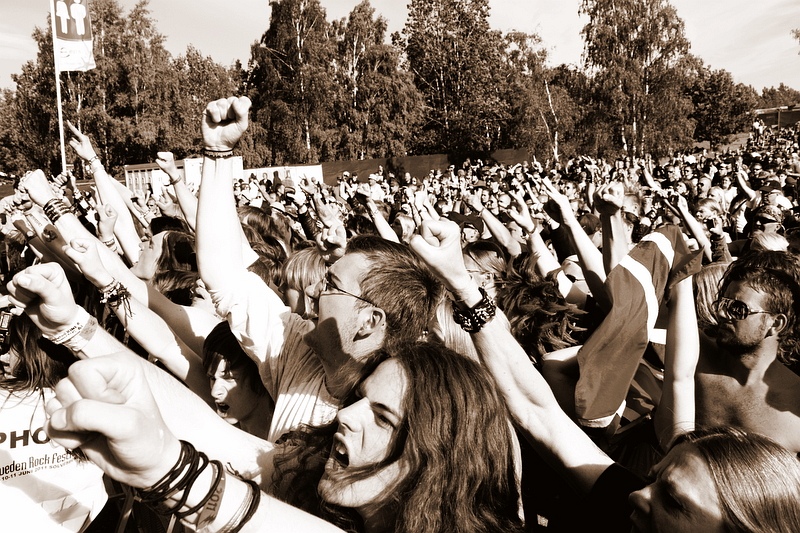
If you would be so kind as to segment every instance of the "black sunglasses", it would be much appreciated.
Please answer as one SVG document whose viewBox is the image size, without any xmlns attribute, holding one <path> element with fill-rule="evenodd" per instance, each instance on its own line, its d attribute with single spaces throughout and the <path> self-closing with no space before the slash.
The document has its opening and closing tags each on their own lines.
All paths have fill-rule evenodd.
<svg viewBox="0 0 800 533">
<path fill-rule="evenodd" d="M 751 315 L 755 314 L 770 313 L 770 311 L 750 309 L 748 305 L 741 301 L 724 297 L 721 297 L 715 301 L 713 305 L 716 314 L 739 321 L 745 319 Z"/>
</svg>

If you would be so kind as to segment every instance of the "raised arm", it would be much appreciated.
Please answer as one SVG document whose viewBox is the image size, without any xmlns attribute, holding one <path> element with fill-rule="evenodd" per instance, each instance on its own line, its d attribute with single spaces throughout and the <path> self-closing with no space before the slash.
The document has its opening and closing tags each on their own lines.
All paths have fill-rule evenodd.
<svg viewBox="0 0 800 533">
<path fill-rule="evenodd" d="M 123 355 L 129 361 L 126 366 L 138 365 L 136 372 L 141 372 L 152 390 L 164 420 L 172 433 L 179 438 L 192 442 L 211 456 L 231 466 L 245 477 L 259 481 L 263 487 L 270 487 L 273 467 L 271 460 L 273 445 L 234 427 L 223 420 L 199 397 L 167 373 L 137 356 L 104 330 L 80 307 L 75 304 L 69 285 L 60 266 L 54 262 L 30 267 L 16 275 L 8 287 L 11 301 L 26 312 L 47 338 L 64 345 L 82 359 L 92 359 L 113 354 Z"/>
<path fill-rule="evenodd" d="M 603 244 L 602 254 L 606 275 L 610 272 L 628 252 L 628 245 L 621 208 L 624 200 L 624 186 L 619 182 L 610 182 L 600 187 L 595 193 L 595 207 L 599 213 L 601 221 Z"/>
<path fill-rule="evenodd" d="M 604 267 L 603 253 L 597 248 L 583 229 L 576 217 L 566 196 L 562 194 L 552 185 L 548 179 L 543 179 L 541 188 L 558 207 L 561 215 L 562 223 L 567 229 L 580 261 L 581 268 L 590 291 L 596 300 L 604 307 L 611 307 L 604 286 L 607 274 Z"/>
<path fill-rule="evenodd" d="M 529 251 L 535 259 L 536 268 L 540 275 L 544 276 L 553 271 L 558 270 L 561 266 L 549 249 L 541 235 L 542 228 L 540 220 L 531 217 L 530 212 L 520 193 L 508 191 L 512 198 L 512 206 L 507 212 L 512 219 L 526 232 Z M 570 293 L 574 285 L 563 272 L 559 271 L 556 277 L 559 292 L 566 298 Z"/>
<path fill-rule="evenodd" d="M 751 188 L 748 183 L 748 174 L 741 165 L 741 162 L 737 161 L 735 171 L 735 175 L 737 182 L 737 186 L 742 193 L 751 201 L 755 199 L 757 195 L 756 191 Z"/>
<path fill-rule="evenodd" d="M 224 154 L 232 155 L 232 151 L 248 126 L 249 99 L 232 97 L 211 102 L 203 113 L 202 130 L 204 146 L 204 157 L 197 215 L 197 262 L 201 277 L 209 290 L 216 291 L 230 284 L 230 280 L 244 273 L 245 267 L 242 250 L 242 234 L 232 189 L 233 171 L 233 160 Z"/>
<path fill-rule="evenodd" d="M 170 182 L 174 189 L 178 204 L 183 215 L 187 223 L 192 230 L 196 230 L 196 221 L 198 200 L 185 183 L 184 176 L 175 164 L 174 157 L 171 152 L 158 152 L 156 162 L 161 169 L 169 176 Z"/>
<path fill-rule="evenodd" d="M 89 167 L 102 203 L 112 205 L 119 216 L 115 228 L 115 235 L 122 249 L 131 262 L 134 263 L 138 261 L 140 239 L 123 198 L 119 195 L 114 183 L 115 181 L 106 171 L 95 151 L 88 136 L 84 134 L 68 121 L 67 124 L 74 136 L 69 141 L 70 145 L 84 162 L 88 162 Z"/>
<path fill-rule="evenodd" d="M 588 493 L 598 478 L 613 461 L 598 448 L 569 418 L 559 406 L 551 390 L 509 331 L 505 317 L 498 309 L 496 315 L 471 334 L 483 363 L 492 374 L 500 392 L 506 400 L 515 423 L 541 455 L 562 473 L 580 493 Z M 464 309 L 471 310 L 478 306 L 485 307 L 478 287 L 465 268 L 461 254 L 458 226 L 452 222 L 443 220 L 424 224 L 420 234 L 411 239 L 411 247 L 439 276 Z"/>
<path fill-rule="evenodd" d="M 370 217 L 375 225 L 379 235 L 383 238 L 390 241 L 398 243 L 401 242 L 399 238 L 378 208 L 373 199 L 367 195 L 366 198 L 366 207 Z"/>
<path fill-rule="evenodd" d="M 223 461 L 210 465 L 203 461 L 194 464 L 192 454 L 197 450 L 209 453 L 211 461 L 221 459 L 199 443 L 181 443 L 160 411 L 154 395 L 155 388 L 149 383 L 142 366 L 126 357 L 114 354 L 76 363 L 70 370 L 69 377 L 61 381 L 56 388 L 57 398 L 47 403 L 47 434 L 68 449 L 79 448 L 111 477 L 137 489 L 137 496 L 146 503 L 159 506 L 171 514 L 179 513 L 183 524 L 191 529 L 210 533 L 228 531 L 254 532 L 291 530 L 328 532 L 340 530 L 323 521 L 260 492 L 258 488 L 225 471 L 227 466 Z"/>
<path fill-rule="evenodd" d="M 504 247 L 512 257 L 517 257 L 522 251 L 520 243 L 515 240 L 506 226 L 487 209 L 483 205 L 478 194 L 468 194 L 466 200 L 471 208 L 483 221 L 494 239 Z"/>
<path fill-rule="evenodd" d="M 125 285 L 114 278 L 103 266 L 98 254 L 95 242 L 87 239 L 74 239 L 65 249 L 65 253 L 79 266 L 85 277 L 103 293 L 103 298 L 128 332 L 152 357 L 163 362 L 169 371 L 184 382 L 197 394 L 207 401 L 211 401 L 208 379 L 205 372 L 200 355 L 193 351 L 174 334 L 164 320 L 144 304 L 130 294 Z"/>
<path fill-rule="evenodd" d="M 680 282 L 673 288 L 669 305 L 669 319 L 665 355 L 665 365 L 663 390 L 661 400 L 654 416 L 654 423 L 658 440 L 663 450 L 668 450 L 671 443 L 680 434 L 694 430 L 695 420 L 695 388 L 694 377 L 699 355 L 699 337 L 691 275 Z"/>
</svg>

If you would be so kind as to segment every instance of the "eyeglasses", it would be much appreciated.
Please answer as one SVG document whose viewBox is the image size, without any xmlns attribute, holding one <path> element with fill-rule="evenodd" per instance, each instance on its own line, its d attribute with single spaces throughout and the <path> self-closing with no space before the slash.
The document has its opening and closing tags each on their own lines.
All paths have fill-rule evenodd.
<svg viewBox="0 0 800 533">
<path fill-rule="evenodd" d="M 350 296 L 369 304 L 374 307 L 379 307 L 370 301 L 362 297 L 349 292 L 342 289 L 335 285 L 328 275 L 322 279 L 322 284 L 320 292 L 320 297 L 324 294 L 331 294 L 332 292 L 336 292 Z"/>
<path fill-rule="evenodd" d="M 778 223 L 778 221 L 773 219 L 762 217 L 757 217 L 754 219 L 754 223 L 758 225 L 762 225 L 773 224 Z"/>
<path fill-rule="evenodd" d="M 719 315 L 739 321 L 745 319 L 751 315 L 755 314 L 770 313 L 770 311 L 752 309 L 745 303 L 738 300 L 721 297 L 713 303 L 715 312 Z"/>
</svg>

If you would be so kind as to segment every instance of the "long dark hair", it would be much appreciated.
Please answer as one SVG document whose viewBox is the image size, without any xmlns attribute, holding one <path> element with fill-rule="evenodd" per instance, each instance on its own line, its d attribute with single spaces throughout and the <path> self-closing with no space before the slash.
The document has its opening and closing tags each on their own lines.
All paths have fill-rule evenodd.
<svg viewBox="0 0 800 533">
<path fill-rule="evenodd" d="M 42 337 L 41 331 L 25 313 L 14 317 L 10 320 L 8 334 L 10 339 L 9 350 L 14 352 L 18 356 L 19 360 L 12 375 L 3 375 L 0 379 L 0 388 L 17 394 L 31 394 L 46 388 L 53 388 L 62 379 L 67 376 L 69 366 L 76 360 L 70 351 L 63 346 L 57 345 Z"/>
<path fill-rule="evenodd" d="M 490 377 L 479 364 L 442 346 L 428 343 L 401 344 L 380 352 L 366 365 L 365 378 L 383 361 L 391 357 L 402 366 L 409 384 L 403 406 L 405 415 L 392 444 L 387 459 L 352 475 L 353 479 L 365 478 L 400 459 L 407 473 L 383 503 L 395 513 L 395 532 L 467 532 L 522 531 L 518 513 L 518 494 L 513 460 L 514 446 L 506 408 L 496 391 Z M 286 452 L 276 460 L 276 485 L 280 491 L 289 487 L 288 493 L 282 493 L 288 501 L 352 531 L 358 531 L 363 527 L 356 511 L 326 504 L 320 500 L 317 487 L 330 451 L 337 423 L 318 428 L 309 428 L 291 433 L 286 440 Z M 351 395 L 345 406 L 357 400 Z"/>
<path fill-rule="evenodd" d="M 579 344 L 583 330 L 577 323 L 585 313 L 573 304 L 568 303 L 560 293 L 555 281 L 555 273 L 543 278 L 535 272 L 535 264 L 531 256 L 519 257 L 509 265 L 503 283 L 498 287 L 497 304 L 508 317 L 512 334 L 524 349 L 534 364 L 540 365 L 542 356 L 548 352 Z"/>
</svg>

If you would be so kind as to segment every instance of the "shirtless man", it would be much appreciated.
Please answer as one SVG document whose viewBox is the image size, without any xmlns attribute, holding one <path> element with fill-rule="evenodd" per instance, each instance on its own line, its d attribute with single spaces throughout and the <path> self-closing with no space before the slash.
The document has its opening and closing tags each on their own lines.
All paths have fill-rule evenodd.
<svg viewBox="0 0 800 533">
<path fill-rule="evenodd" d="M 697 423 L 701 426 L 732 425 L 768 436 L 796 453 L 800 453 L 800 378 L 785 366 L 796 354 L 798 320 L 796 311 L 800 304 L 800 268 L 791 254 L 783 252 L 762 252 L 744 258 L 733 264 L 723 279 L 716 305 L 718 325 L 711 337 L 704 337 L 696 375 Z"/>
</svg>

